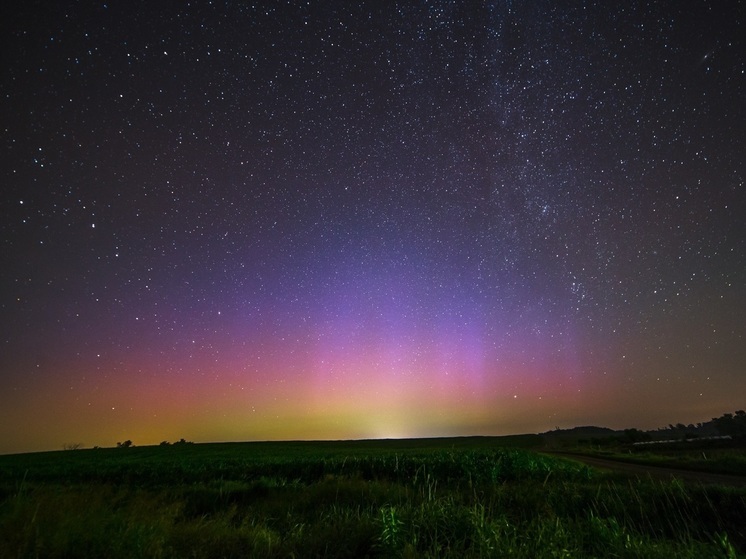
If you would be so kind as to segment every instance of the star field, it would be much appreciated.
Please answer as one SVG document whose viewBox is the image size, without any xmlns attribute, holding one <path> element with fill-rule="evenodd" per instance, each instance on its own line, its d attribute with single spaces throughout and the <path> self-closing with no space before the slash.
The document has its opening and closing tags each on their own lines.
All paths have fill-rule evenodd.
<svg viewBox="0 0 746 559">
<path fill-rule="evenodd" d="M 566 2 L 225 2 L 61 4 L 41 1 L 14 7 L 2 24 L 2 198 L 0 276 L 0 452 L 58 448 L 67 441 L 108 446 L 128 438 L 141 445 L 185 437 L 194 441 L 508 434 L 587 424 L 645 428 L 704 420 L 744 406 L 746 275 L 744 160 L 746 141 L 743 11 L 738 2 L 637 5 Z"/>
</svg>

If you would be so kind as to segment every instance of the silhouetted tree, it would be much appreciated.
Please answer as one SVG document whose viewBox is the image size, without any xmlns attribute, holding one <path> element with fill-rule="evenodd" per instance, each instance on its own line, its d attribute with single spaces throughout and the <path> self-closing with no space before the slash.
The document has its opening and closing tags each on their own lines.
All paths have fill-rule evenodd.
<svg viewBox="0 0 746 559">
<path fill-rule="evenodd" d="M 129 448 L 133 446 L 133 444 L 131 440 L 127 440 L 123 442 L 117 442 L 117 448 Z"/>
<path fill-rule="evenodd" d="M 627 440 L 632 443 L 639 442 L 647 441 L 651 440 L 651 436 L 647 433 L 634 428 L 624 429 L 624 434 Z"/>
<path fill-rule="evenodd" d="M 746 412 L 739 410 L 734 413 L 736 414 L 726 413 L 718 418 L 713 418 L 713 423 L 718 431 L 722 435 L 729 435 L 735 437 L 739 437 L 746 436 Z"/>
</svg>

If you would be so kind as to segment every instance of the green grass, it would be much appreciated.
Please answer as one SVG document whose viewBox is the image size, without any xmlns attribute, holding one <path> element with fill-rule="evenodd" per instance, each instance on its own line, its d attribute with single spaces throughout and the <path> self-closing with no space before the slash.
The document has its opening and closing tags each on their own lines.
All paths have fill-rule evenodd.
<svg viewBox="0 0 746 559">
<path fill-rule="evenodd" d="M 713 473 L 746 476 L 746 452 L 742 449 L 706 449 L 708 450 L 679 451 L 652 450 L 631 452 L 595 452 L 596 455 L 639 464 L 685 469 Z"/>
<path fill-rule="evenodd" d="M 247 443 L 85 450 L 0 457 L 0 557 L 555 557 L 736 557 L 746 549 L 746 490 L 632 479 L 600 473 L 574 462 L 500 446 L 500 439 L 477 438 L 410 441 L 371 441 L 324 443 Z M 514 439 L 513 444 L 534 444 L 529 439 Z"/>
</svg>

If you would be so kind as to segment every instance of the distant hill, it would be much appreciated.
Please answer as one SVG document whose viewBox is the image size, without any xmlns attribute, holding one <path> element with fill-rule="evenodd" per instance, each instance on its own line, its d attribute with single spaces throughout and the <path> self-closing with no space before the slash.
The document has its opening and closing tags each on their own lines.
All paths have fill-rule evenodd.
<svg viewBox="0 0 746 559">
<path fill-rule="evenodd" d="M 567 446 L 573 444 L 591 443 L 597 446 L 606 446 L 616 444 L 625 444 L 662 441 L 687 441 L 699 439 L 706 440 L 715 437 L 723 437 L 727 436 L 733 439 L 746 441 L 746 411 L 740 410 L 733 413 L 726 413 L 709 421 L 692 424 L 677 423 L 653 430 L 643 431 L 633 428 L 618 430 L 595 426 L 583 426 L 566 429 L 558 429 L 539 434 L 551 446 Z"/>
<path fill-rule="evenodd" d="M 610 436 L 619 434 L 620 432 L 609 428 L 594 426 L 581 426 L 568 429 L 558 429 L 542 433 L 542 436 L 546 437 L 567 438 L 578 438 L 595 437 Z"/>
</svg>

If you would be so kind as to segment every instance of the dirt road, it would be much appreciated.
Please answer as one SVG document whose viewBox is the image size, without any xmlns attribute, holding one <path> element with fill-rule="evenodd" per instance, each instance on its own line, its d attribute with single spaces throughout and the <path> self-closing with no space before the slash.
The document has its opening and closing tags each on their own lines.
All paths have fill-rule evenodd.
<svg viewBox="0 0 746 559">
<path fill-rule="evenodd" d="M 650 477 L 658 479 L 666 479 L 677 478 L 687 481 L 708 484 L 716 484 L 739 487 L 746 487 L 746 477 L 726 474 L 720 474 L 649 465 L 635 464 L 621 461 L 578 454 L 552 452 L 551 455 L 577 461 L 595 468 L 620 472 L 639 477 Z"/>
</svg>

